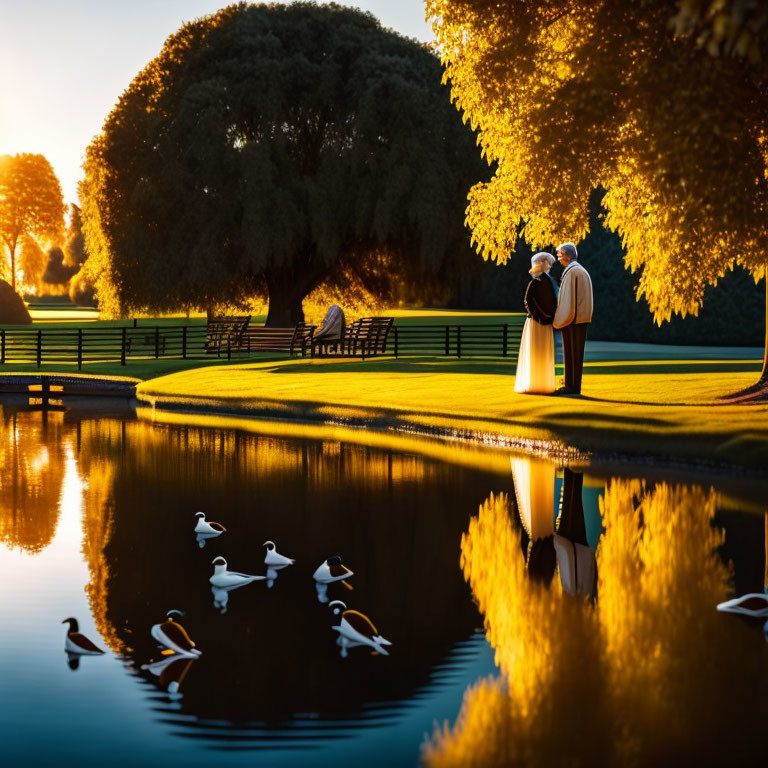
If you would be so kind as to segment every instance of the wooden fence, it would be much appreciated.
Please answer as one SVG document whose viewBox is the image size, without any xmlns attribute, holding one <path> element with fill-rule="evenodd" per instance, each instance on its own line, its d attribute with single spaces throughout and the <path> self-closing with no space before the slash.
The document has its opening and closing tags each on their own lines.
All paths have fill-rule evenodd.
<svg viewBox="0 0 768 768">
<path fill-rule="evenodd" d="M 85 363 L 109 362 L 127 365 L 133 359 L 208 359 L 212 356 L 232 358 L 260 354 L 222 344 L 212 351 L 206 348 L 206 327 L 202 325 L 158 326 L 61 329 L 0 328 L 0 365 L 14 363 L 31 363 L 39 367 L 46 363 L 75 363 L 80 370 Z M 496 324 L 394 325 L 388 336 L 385 354 L 394 356 L 501 357 L 516 361 L 524 317 L 519 317 L 512 322 Z"/>
</svg>

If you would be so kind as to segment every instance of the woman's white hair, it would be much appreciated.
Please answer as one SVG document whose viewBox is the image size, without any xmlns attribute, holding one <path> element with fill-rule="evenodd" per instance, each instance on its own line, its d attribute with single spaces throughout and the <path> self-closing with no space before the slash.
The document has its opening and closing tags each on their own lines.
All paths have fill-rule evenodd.
<svg viewBox="0 0 768 768">
<path fill-rule="evenodd" d="M 548 268 L 554 264 L 555 258 L 550 254 L 546 252 L 539 252 L 534 255 L 531 259 L 531 266 L 542 263 L 546 263 Z"/>
</svg>

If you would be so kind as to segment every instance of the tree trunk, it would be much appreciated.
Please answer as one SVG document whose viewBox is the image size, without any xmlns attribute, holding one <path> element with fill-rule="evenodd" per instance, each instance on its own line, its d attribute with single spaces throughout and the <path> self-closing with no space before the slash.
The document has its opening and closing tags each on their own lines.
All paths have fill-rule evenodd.
<svg viewBox="0 0 768 768">
<path fill-rule="evenodd" d="M 320 282 L 327 272 L 327 267 L 316 267 L 311 270 L 299 267 L 270 273 L 266 278 L 269 302 L 268 313 L 265 325 L 271 327 L 290 327 L 304 321 L 303 300 Z"/>
<path fill-rule="evenodd" d="M 768 265 L 766 265 L 765 288 L 765 317 L 766 325 L 765 332 L 764 363 L 759 383 L 764 388 L 768 388 Z"/>
</svg>

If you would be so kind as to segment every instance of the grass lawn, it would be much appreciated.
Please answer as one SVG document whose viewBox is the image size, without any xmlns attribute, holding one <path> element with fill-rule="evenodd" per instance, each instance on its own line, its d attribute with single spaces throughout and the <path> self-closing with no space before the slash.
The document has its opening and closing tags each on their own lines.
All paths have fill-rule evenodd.
<svg viewBox="0 0 768 768">
<path fill-rule="evenodd" d="M 286 360 L 281 354 L 231 361 L 212 357 L 205 360 L 131 359 L 125 368 L 114 362 L 85 363 L 83 374 L 128 376 L 141 381 L 136 392 L 142 401 L 159 406 L 201 407 L 222 412 L 323 421 L 351 419 L 354 423 L 464 435 L 511 443 L 530 441 L 559 442 L 583 451 L 675 457 L 744 465 L 763 469 L 768 461 L 768 405 L 723 405 L 718 398 L 753 383 L 761 368 L 760 350 L 731 348 L 691 348 L 588 342 L 583 398 L 560 398 L 514 394 L 514 363 L 502 359 L 417 357 L 363 360 L 305 359 Z M 503 323 L 520 316 L 494 312 L 472 313 L 438 310 L 393 310 L 397 324 Z M 139 325 L 203 323 L 203 318 L 140 319 Z M 38 372 L 30 363 L 0 365 L 0 374 Z M 44 364 L 39 372 L 76 372 L 76 365 Z"/>
<path fill-rule="evenodd" d="M 466 361 L 410 358 L 405 360 L 336 361 L 330 360 L 239 363 L 223 368 L 203 368 L 145 381 L 138 388 L 138 396 L 148 404 L 203 407 L 242 414 L 301 417 L 311 420 L 361 420 L 374 426 L 436 430 L 443 434 L 468 433 L 494 442 L 499 436 L 512 442 L 534 440 L 562 442 L 579 450 L 685 458 L 763 467 L 768 459 L 768 405 L 722 405 L 717 398 L 752 383 L 761 369 L 759 360 L 625 361 L 587 363 L 583 398 L 563 398 L 514 394 L 512 366 L 500 361 Z"/>
</svg>

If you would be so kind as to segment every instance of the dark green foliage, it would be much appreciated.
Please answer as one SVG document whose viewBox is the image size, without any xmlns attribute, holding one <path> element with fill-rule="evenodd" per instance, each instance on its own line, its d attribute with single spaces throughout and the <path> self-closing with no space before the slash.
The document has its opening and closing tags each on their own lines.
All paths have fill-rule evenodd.
<svg viewBox="0 0 768 768">
<path fill-rule="evenodd" d="M 68 266 L 80 267 L 86 260 L 88 255 L 85 246 L 85 242 L 82 227 L 81 209 L 76 204 L 70 204 L 70 220 L 65 247 L 65 264 Z"/>
<path fill-rule="evenodd" d="M 57 247 L 52 247 L 48 253 L 48 263 L 45 271 L 42 277 L 42 282 L 54 285 L 63 285 L 70 279 L 77 270 L 75 267 L 71 267 L 64 264 L 64 254 L 61 248 Z"/>
<path fill-rule="evenodd" d="M 392 272 L 439 268 L 447 257 L 471 252 L 463 222 L 468 188 L 485 171 L 472 135 L 450 103 L 437 57 L 423 46 L 383 29 L 371 15 L 340 6 L 297 3 L 271 6 L 235 5 L 183 27 L 127 89 L 88 152 L 82 195 L 86 237 L 101 307 L 111 315 L 138 310 L 162 311 L 234 302 L 258 295 L 270 297 L 270 323 L 289 324 L 301 318 L 301 299 L 319 284 L 333 278 L 335 264 L 358 262 L 363 275 L 366 261 L 380 262 L 383 254 Z"/>
<path fill-rule="evenodd" d="M 0 279 L 0 325 L 13 324 L 30 324 L 32 321 L 27 307 L 22 299 L 5 280 Z"/>
</svg>

